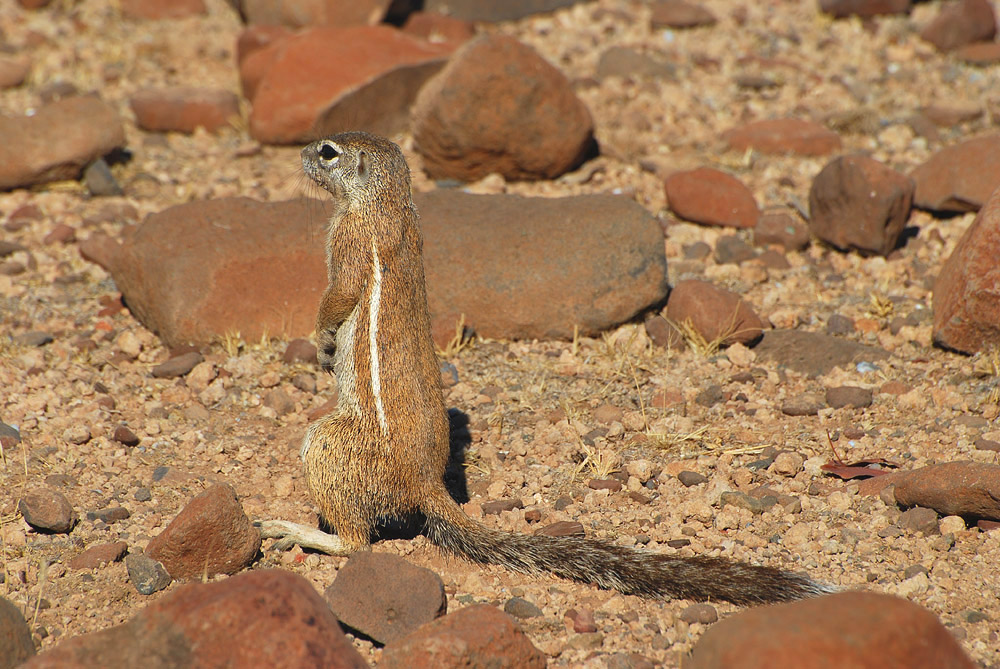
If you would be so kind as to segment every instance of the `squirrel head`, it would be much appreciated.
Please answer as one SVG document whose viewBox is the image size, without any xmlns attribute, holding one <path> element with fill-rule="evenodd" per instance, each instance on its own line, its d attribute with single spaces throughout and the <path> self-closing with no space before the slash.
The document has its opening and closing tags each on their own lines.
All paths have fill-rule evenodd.
<svg viewBox="0 0 1000 669">
<path fill-rule="evenodd" d="M 403 154 L 397 145 L 384 138 L 364 132 L 346 132 L 319 139 L 306 146 L 301 152 L 303 168 L 306 174 L 324 189 L 331 193 L 338 204 L 354 212 L 373 211 L 386 213 L 386 207 L 392 203 L 404 202 L 412 208 L 409 170 Z"/>
</svg>

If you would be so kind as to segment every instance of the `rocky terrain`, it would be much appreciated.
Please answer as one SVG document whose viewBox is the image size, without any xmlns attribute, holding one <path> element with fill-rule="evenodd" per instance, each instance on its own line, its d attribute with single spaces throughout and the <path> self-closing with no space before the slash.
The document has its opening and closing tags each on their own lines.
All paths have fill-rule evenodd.
<svg viewBox="0 0 1000 669">
<path fill-rule="evenodd" d="M 27 666 L 669 666 L 1000 666 L 1000 298 L 1000 45 L 991 1 L 609 0 L 267 2 L 208 0 L 20 0 L 0 4 L 0 643 L 0 667 Z M 261 540 L 253 520 L 318 521 L 300 472 L 299 447 L 306 424 L 336 407 L 337 380 L 319 371 L 311 331 L 325 276 L 322 243 L 328 202 L 300 171 L 297 152 L 317 134 L 357 128 L 389 135 L 407 154 L 424 231 L 428 292 L 456 452 L 448 480 L 468 513 L 491 527 L 526 533 L 584 534 L 653 552 L 725 557 L 807 573 L 847 592 L 795 604 L 742 609 L 723 602 L 650 601 L 538 575 L 521 575 L 444 556 L 411 526 L 388 526 L 371 552 L 338 559 Z"/>
</svg>

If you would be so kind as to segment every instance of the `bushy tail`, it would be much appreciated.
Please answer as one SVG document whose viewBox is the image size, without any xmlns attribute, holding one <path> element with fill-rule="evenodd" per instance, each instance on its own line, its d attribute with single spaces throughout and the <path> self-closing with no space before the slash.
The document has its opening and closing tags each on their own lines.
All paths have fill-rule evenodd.
<svg viewBox="0 0 1000 669">
<path fill-rule="evenodd" d="M 592 584 L 626 594 L 654 598 L 680 598 L 696 600 L 725 600 L 741 605 L 795 600 L 835 591 L 802 575 L 715 557 L 675 557 L 618 546 L 603 541 L 581 537 L 557 537 L 511 533 L 490 529 L 469 518 L 443 489 L 421 506 L 427 520 L 426 533 L 430 541 L 444 550 L 478 563 L 499 565 L 522 573 L 549 572 L 566 579 Z"/>
</svg>

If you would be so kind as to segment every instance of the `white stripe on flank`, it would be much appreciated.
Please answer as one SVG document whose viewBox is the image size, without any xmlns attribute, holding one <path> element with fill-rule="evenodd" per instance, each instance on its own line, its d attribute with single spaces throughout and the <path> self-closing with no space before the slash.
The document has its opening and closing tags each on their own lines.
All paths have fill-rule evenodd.
<svg viewBox="0 0 1000 669">
<path fill-rule="evenodd" d="M 372 389 L 375 401 L 378 420 L 383 432 L 388 431 L 386 418 L 382 401 L 379 364 L 379 358 L 377 346 L 378 322 L 381 294 L 382 277 L 379 256 L 374 238 L 372 242 L 373 258 L 373 284 L 369 307 L 369 340 Z"/>
</svg>

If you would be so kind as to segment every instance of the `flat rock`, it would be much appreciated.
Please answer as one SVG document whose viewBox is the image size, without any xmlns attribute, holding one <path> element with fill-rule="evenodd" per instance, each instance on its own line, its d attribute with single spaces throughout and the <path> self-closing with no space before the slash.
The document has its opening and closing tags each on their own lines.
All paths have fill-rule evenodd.
<svg viewBox="0 0 1000 669">
<path fill-rule="evenodd" d="M 717 264 L 739 264 L 756 257 L 755 250 L 740 237 L 736 235 L 725 235 L 718 238 L 715 249 L 714 257 Z"/>
<path fill-rule="evenodd" d="M 670 209 L 680 218 L 701 224 L 742 228 L 753 228 L 757 223 L 760 211 L 752 193 L 739 179 L 719 170 L 705 167 L 673 173 L 663 182 Z"/>
<path fill-rule="evenodd" d="M 69 560 L 68 566 L 73 569 L 88 570 L 98 568 L 110 563 L 120 561 L 128 550 L 127 542 L 121 541 L 117 542 L 100 544 L 89 547 L 82 553 Z"/>
<path fill-rule="evenodd" d="M 942 267 L 934 285 L 933 296 L 933 336 L 935 344 L 971 354 L 1000 343 L 1000 265 L 997 261 L 1000 256 L 1000 189 L 998 189 L 976 216 Z"/>
<path fill-rule="evenodd" d="M 971 44 L 965 45 L 956 49 L 953 55 L 958 59 L 973 66 L 988 66 L 1000 62 L 1000 43 L 994 42 L 979 42 Z"/>
<path fill-rule="evenodd" d="M 715 15 L 703 6 L 699 4 L 685 0 L 658 0 L 651 3 L 651 28 L 656 29 L 672 28 L 679 29 L 712 26 L 717 22 Z"/>
<path fill-rule="evenodd" d="M 18 503 L 18 510 L 26 521 L 34 530 L 55 533 L 68 533 L 76 523 L 77 515 L 68 499 L 62 493 L 47 487 L 32 489 L 26 492 Z"/>
<path fill-rule="evenodd" d="M 670 292 L 664 315 L 668 320 L 679 325 L 687 321 L 708 343 L 719 339 L 723 346 L 738 342 L 747 344 L 759 339 L 762 333 L 763 323 L 750 305 L 736 294 L 707 282 L 696 280 L 685 280 L 677 283 Z"/>
<path fill-rule="evenodd" d="M 31 631 L 19 608 L 6 598 L 0 597 L 0 669 L 14 669 L 36 654 L 32 638 Z"/>
<path fill-rule="evenodd" d="M 147 596 L 164 589 L 172 583 L 172 579 L 162 563 L 143 554 L 130 554 L 125 559 L 126 567 L 129 579 L 139 594 Z"/>
<path fill-rule="evenodd" d="M 210 576 L 220 573 L 233 574 L 247 566 L 256 556 L 261 544 L 260 534 L 246 516 L 232 488 L 225 484 L 216 484 L 195 497 L 146 548 L 146 555 L 162 563 L 172 577 L 176 579 L 199 578 L 206 574 Z"/>
<path fill-rule="evenodd" d="M 147 20 L 176 19 L 205 14 L 206 10 L 203 0 L 121 0 L 120 5 L 122 13 L 125 17 L 133 19 Z"/>
<path fill-rule="evenodd" d="M 913 180 L 875 160 L 864 156 L 841 156 L 828 163 L 814 179 L 809 193 L 810 215 L 809 227 L 814 235 L 841 250 L 854 250 L 870 254 L 886 255 L 894 249 L 909 217 L 915 186 Z"/>
<path fill-rule="evenodd" d="M 784 415 L 791 416 L 804 416 L 817 415 L 824 405 L 823 397 L 814 393 L 799 393 L 788 398 L 781 404 L 781 411 Z"/>
<path fill-rule="evenodd" d="M 901 529 L 907 532 L 914 533 L 919 533 L 930 536 L 939 534 L 938 512 L 930 508 L 917 506 L 904 511 L 897 520 L 896 525 Z M 897 503 L 899 499 L 894 499 Z"/>
<path fill-rule="evenodd" d="M 212 131 L 228 126 L 232 120 L 240 118 L 239 101 L 236 95 L 229 91 L 217 89 L 188 87 L 172 87 L 155 89 L 141 89 L 130 98 L 130 105 L 140 128 L 151 131 L 192 133 L 199 127 Z"/>
<path fill-rule="evenodd" d="M 751 149 L 767 154 L 793 154 L 811 156 L 820 156 L 829 154 L 841 149 L 841 139 L 836 133 L 817 123 L 800 119 L 785 118 L 752 122 L 725 132 L 722 136 L 731 150 L 744 151 Z"/>
<path fill-rule="evenodd" d="M 938 15 L 921 31 L 920 36 L 942 51 L 950 51 L 961 46 L 977 42 L 990 42 L 996 34 L 996 17 L 989 0 L 958 0 L 943 5 Z"/>
<path fill-rule="evenodd" d="M 87 164 L 125 144 L 125 134 L 121 119 L 113 108 L 96 98 L 88 96 L 67 98 L 40 107 L 33 116 L 0 116 L 0 189 L 4 190 L 54 181 L 78 178 Z"/>
<path fill-rule="evenodd" d="M 887 358 L 889 354 L 883 349 L 866 345 L 821 333 L 790 330 L 774 329 L 766 332 L 762 340 L 754 349 L 757 354 L 778 364 L 812 377 L 822 376 L 837 366 L 846 368 L 862 361 L 871 362 Z"/>
<path fill-rule="evenodd" d="M 470 21 L 494 22 L 511 21 L 535 14 L 550 12 L 579 3 L 587 0 L 425 0 L 422 4 L 424 11 L 443 14 Z"/>
<path fill-rule="evenodd" d="M 652 55 L 621 46 L 612 46 L 601 53 L 596 69 L 596 75 L 598 79 L 602 79 L 614 76 L 627 78 L 676 79 L 677 66 Z"/>
<path fill-rule="evenodd" d="M 335 26 L 372 25 L 382 22 L 393 0 L 353 0 L 349 2 L 342 0 L 227 0 L 239 13 L 244 22 L 250 25 L 282 26 L 292 28 L 298 28 L 318 26 Z"/>
<path fill-rule="evenodd" d="M 186 585 L 148 605 L 125 624 L 66 640 L 21 666 L 27 669 L 66 667 L 145 667 L 151 669 L 172 669 L 178 667 L 267 667 L 271 668 L 328 667 L 332 669 L 359 669 L 368 667 L 341 630 L 333 613 L 308 581 L 298 575 L 283 570 L 258 570 L 213 583 Z"/>
<path fill-rule="evenodd" d="M 338 572 L 335 580 L 325 591 L 325 598 L 333 612 L 341 623 L 364 634 L 380 643 L 385 644 L 398 640 L 445 613 L 448 607 L 442 579 L 431 570 L 414 565 L 397 556 L 384 553 L 356 552 Z"/>
<path fill-rule="evenodd" d="M 996 188 L 1000 186 L 1000 134 L 994 133 L 964 141 L 960 143 L 940 150 L 909 174 L 916 184 L 914 202 L 917 207 L 934 211 L 951 212 L 977 211 L 982 207 Z"/>
<path fill-rule="evenodd" d="M 781 212 L 763 213 L 759 218 L 754 229 L 753 240 L 756 245 L 778 245 L 783 247 L 788 251 L 801 251 L 808 247 L 810 240 L 808 228 L 789 214 Z"/>
<path fill-rule="evenodd" d="M 933 509 L 943 516 L 956 515 L 994 520 L 1000 520 L 1000 465 L 984 463 L 958 461 L 927 466 L 907 473 L 896 485 L 895 496 L 898 503 L 905 506 L 919 506 Z"/>
<path fill-rule="evenodd" d="M 826 404 L 835 409 L 847 407 L 856 408 L 864 408 L 870 406 L 873 400 L 873 394 L 871 389 L 853 386 L 838 386 L 827 389 L 825 394 Z"/>
<path fill-rule="evenodd" d="M 190 351 L 171 357 L 166 361 L 152 368 L 151 373 L 155 378 L 175 378 L 184 376 L 188 373 L 204 360 L 202 354 L 196 351 Z"/>
<path fill-rule="evenodd" d="M 445 44 L 432 44 L 385 26 L 327 27 L 312 28 L 276 41 L 248 55 L 240 65 L 241 81 L 252 106 L 249 122 L 251 135 L 258 141 L 275 144 L 304 143 L 317 137 L 348 129 L 366 131 L 389 136 L 409 129 L 411 105 L 425 82 L 442 68 L 453 47 Z"/>
<path fill-rule="evenodd" d="M 819 0 L 819 6 L 821 11 L 835 18 L 845 18 L 851 16 L 857 16 L 865 18 L 882 15 L 905 14 L 909 13 L 913 0 Z"/>
<path fill-rule="evenodd" d="M 464 669 L 470 667 L 515 667 L 527 669 L 543 669 L 546 665 L 545 655 L 538 650 L 510 617 L 493 606 L 483 604 L 466 607 L 423 626 L 404 638 L 385 646 L 379 669 Z"/>
<path fill-rule="evenodd" d="M 430 80 L 417 97 L 413 110 L 414 149 L 424 158 L 424 168 L 432 178 L 472 181 L 497 172 L 509 180 L 545 179 L 556 177 L 577 167 L 595 148 L 593 120 L 588 109 L 576 95 L 568 79 L 530 47 L 510 37 L 498 35 L 482 35 L 468 42 L 455 52 L 444 69 Z"/>
<path fill-rule="evenodd" d="M 815 669 L 850 666 L 859 669 L 880 669 L 884 667 L 907 667 L 911 669 L 971 669 L 975 666 L 964 653 L 956 640 L 935 615 L 918 605 L 897 597 L 872 593 L 846 592 L 816 598 L 740 611 L 711 626 L 695 645 L 690 660 L 690 669 L 761 669 L 777 667 L 796 667 L 800 669 Z"/>
</svg>

